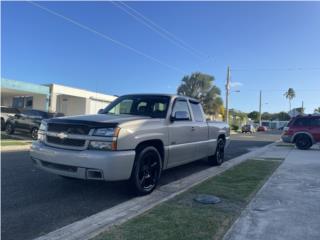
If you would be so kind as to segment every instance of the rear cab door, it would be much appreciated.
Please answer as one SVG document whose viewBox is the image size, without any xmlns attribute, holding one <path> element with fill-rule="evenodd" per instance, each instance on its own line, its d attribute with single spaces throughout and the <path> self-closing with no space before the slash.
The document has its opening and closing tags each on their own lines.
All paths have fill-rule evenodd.
<svg viewBox="0 0 320 240">
<path fill-rule="evenodd" d="M 192 112 L 194 125 L 194 129 L 192 135 L 192 141 L 194 142 L 195 148 L 195 159 L 200 159 L 208 156 L 209 144 L 209 133 L 208 124 L 205 118 L 205 117 L 201 104 L 197 101 L 191 100 L 190 98 L 189 102 Z"/>
</svg>

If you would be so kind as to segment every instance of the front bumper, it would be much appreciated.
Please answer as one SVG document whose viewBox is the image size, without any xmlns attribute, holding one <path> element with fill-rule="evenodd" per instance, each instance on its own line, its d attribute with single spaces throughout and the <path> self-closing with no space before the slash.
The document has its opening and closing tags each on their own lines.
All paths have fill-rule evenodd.
<svg viewBox="0 0 320 240">
<path fill-rule="evenodd" d="M 51 147 L 47 146 L 37 141 L 31 145 L 30 154 L 31 158 L 36 166 L 43 170 L 64 176 L 82 179 L 93 179 L 110 181 L 125 180 L 130 179 L 135 157 L 135 150 L 125 151 L 105 151 L 85 150 L 81 151 L 75 150 L 69 150 Z"/>
<path fill-rule="evenodd" d="M 292 136 L 286 135 L 282 135 L 281 138 L 283 142 L 288 143 L 292 143 Z"/>
</svg>

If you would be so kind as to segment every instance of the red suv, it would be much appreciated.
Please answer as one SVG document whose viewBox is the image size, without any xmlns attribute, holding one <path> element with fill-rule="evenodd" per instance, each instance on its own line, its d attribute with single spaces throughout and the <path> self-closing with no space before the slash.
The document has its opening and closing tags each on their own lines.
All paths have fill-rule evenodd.
<svg viewBox="0 0 320 240">
<path fill-rule="evenodd" d="M 283 142 L 294 143 L 297 147 L 298 148 L 304 150 L 308 149 L 314 144 L 318 142 L 320 142 L 320 115 L 308 115 L 304 116 L 298 116 L 294 118 L 288 123 L 287 127 L 285 127 L 281 138 L 282 138 Z"/>
</svg>

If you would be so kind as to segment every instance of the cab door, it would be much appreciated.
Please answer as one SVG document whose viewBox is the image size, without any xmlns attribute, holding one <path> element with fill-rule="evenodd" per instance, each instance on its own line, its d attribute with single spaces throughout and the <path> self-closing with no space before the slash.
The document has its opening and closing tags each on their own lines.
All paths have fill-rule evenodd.
<svg viewBox="0 0 320 240">
<path fill-rule="evenodd" d="M 193 133 L 195 129 L 194 123 L 192 119 L 188 103 L 186 99 L 182 98 L 177 98 L 173 105 L 171 116 L 171 121 L 168 128 L 169 136 L 169 152 L 168 167 L 173 167 L 190 161 L 194 159 L 195 155 L 194 154 L 195 148 L 192 137 Z"/>
<path fill-rule="evenodd" d="M 200 103 L 195 101 L 189 100 L 193 116 L 193 120 L 194 124 L 195 124 L 194 129 L 192 136 L 192 140 L 194 143 L 195 148 L 194 155 L 195 160 L 196 160 L 207 157 L 209 152 L 209 131 L 208 124 L 204 116 L 204 115 L 201 104 Z"/>
</svg>

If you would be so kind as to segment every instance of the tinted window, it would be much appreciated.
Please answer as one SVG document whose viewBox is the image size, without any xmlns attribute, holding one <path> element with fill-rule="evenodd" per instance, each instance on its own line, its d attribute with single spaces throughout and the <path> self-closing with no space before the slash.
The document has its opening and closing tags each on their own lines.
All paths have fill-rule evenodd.
<svg viewBox="0 0 320 240">
<path fill-rule="evenodd" d="M 300 127 L 306 126 L 310 126 L 311 120 L 310 118 L 297 118 L 294 123 L 293 125 L 295 126 L 299 126 L 297 127 L 302 126 Z"/>
<path fill-rule="evenodd" d="M 6 113 L 10 113 L 14 114 L 19 113 L 18 109 L 15 108 L 1 107 L 1 112 Z"/>
<path fill-rule="evenodd" d="M 198 103 L 190 102 L 192 111 L 195 119 L 195 121 L 199 122 L 203 122 L 204 120 L 203 113 L 201 108 L 200 103 Z"/>
<path fill-rule="evenodd" d="M 320 126 L 320 118 L 312 118 L 311 121 L 311 126 Z"/>
<path fill-rule="evenodd" d="M 191 120 L 189 108 L 187 102 L 188 101 L 182 100 L 176 100 L 173 108 L 172 115 L 173 116 L 175 116 L 175 113 L 178 111 L 182 111 L 187 112 L 189 120 L 190 118 Z"/>
</svg>

